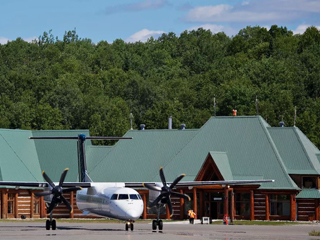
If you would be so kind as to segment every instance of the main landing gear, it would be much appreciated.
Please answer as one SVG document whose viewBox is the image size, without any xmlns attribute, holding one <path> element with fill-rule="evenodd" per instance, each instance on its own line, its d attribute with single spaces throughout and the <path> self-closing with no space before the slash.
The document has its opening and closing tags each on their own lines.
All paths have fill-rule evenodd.
<svg viewBox="0 0 320 240">
<path fill-rule="evenodd" d="M 132 232 L 134 229 L 134 221 L 129 221 L 127 222 L 126 222 L 125 226 L 125 230 L 128 231 L 130 229 Z"/>
<path fill-rule="evenodd" d="M 50 230 L 50 227 L 52 230 L 56 230 L 56 220 L 52 218 L 52 213 L 50 213 L 50 219 L 47 219 L 46 222 L 46 230 Z"/>
<path fill-rule="evenodd" d="M 163 222 L 160 218 L 160 220 L 153 220 L 152 223 L 152 230 L 155 231 L 156 231 L 158 226 L 159 231 L 162 231 L 163 229 Z"/>
</svg>

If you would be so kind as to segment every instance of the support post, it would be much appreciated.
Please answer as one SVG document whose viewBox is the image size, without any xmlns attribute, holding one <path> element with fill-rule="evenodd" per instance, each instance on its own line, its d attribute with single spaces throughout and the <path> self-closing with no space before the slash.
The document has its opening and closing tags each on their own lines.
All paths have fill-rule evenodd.
<svg viewBox="0 0 320 240">
<path fill-rule="evenodd" d="M 19 196 L 18 192 L 15 193 L 14 202 L 14 216 L 15 218 L 19 218 L 18 213 L 18 209 L 19 203 L 18 199 L 19 201 L 19 197 L 17 196 Z"/>
<path fill-rule="evenodd" d="M 250 219 L 251 221 L 255 220 L 254 207 L 255 207 L 254 204 L 254 192 L 252 189 L 250 192 Z"/>
<path fill-rule="evenodd" d="M 195 213 L 196 214 L 195 219 L 197 219 L 198 210 L 197 207 L 197 191 L 196 187 L 193 187 L 193 210 Z"/>
<path fill-rule="evenodd" d="M 146 193 L 142 194 L 142 195 L 144 206 L 142 218 L 145 219 L 147 219 L 147 202 Z"/>
<path fill-rule="evenodd" d="M 229 190 L 227 186 L 226 187 L 224 190 L 224 215 L 229 215 L 229 210 L 228 212 L 229 206 L 228 207 L 229 203 L 228 205 L 229 195 L 228 197 Z"/>
<path fill-rule="evenodd" d="M 233 224 L 235 213 L 235 203 L 234 198 L 235 200 L 234 193 L 233 189 L 234 188 L 230 189 L 231 197 L 231 205 L 230 220 L 232 224 Z"/>
<path fill-rule="evenodd" d="M 72 207 L 72 211 L 70 213 L 70 218 L 73 219 L 74 217 L 74 191 L 71 191 L 70 194 L 70 204 Z"/>
<path fill-rule="evenodd" d="M 200 191 L 199 192 L 199 201 L 200 207 L 198 215 L 198 217 L 200 220 L 203 216 L 203 190 L 202 190 Z"/>
<path fill-rule="evenodd" d="M 42 195 L 40 198 L 40 218 L 46 218 L 46 210 L 44 198 Z"/>
<path fill-rule="evenodd" d="M 315 214 L 315 218 L 318 222 L 320 220 L 319 217 L 320 219 L 319 214 L 319 210 L 320 208 L 319 203 L 319 199 L 316 199 L 316 205 Z M 295 207 L 296 205 L 296 200 L 295 202 Z"/>
<path fill-rule="evenodd" d="M 183 220 L 184 218 L 184 205 L 185 201 L 184 198 L 180 198 L 180 220 Z M 180 193 L 183 194 L 184 194 L 184 192 L 181 188 Z"/>
<path fill-rule="evenodd" d="M 171 219 L 171 218 L 168 205 L 166 205 L 166 219 Z"/>
<path fill-rule="evenodd" d="M 31 191 L 29 191 L 30 195 L 31 195 L 30 210 L 30 218 L 32 219 L 34 216 L 34 193 Z"/>
<path fill-rule="evenodd" d="M 266 211 L 266 220 L 270 220 L 270 213 L 269 198 L 269 194 L 267 194 L 265 195 L 265 199 L 266 209 L 265 207 Z"/>
<path fill-rule="evenodd" d="M 7 191 L 3 191 L 5 192 L 2 192 L 2 219 L 7 219 L 7 210 L 8 212 L 7 207 L 8 203 L 7 199 L 8 195 Z"/>
</svg>

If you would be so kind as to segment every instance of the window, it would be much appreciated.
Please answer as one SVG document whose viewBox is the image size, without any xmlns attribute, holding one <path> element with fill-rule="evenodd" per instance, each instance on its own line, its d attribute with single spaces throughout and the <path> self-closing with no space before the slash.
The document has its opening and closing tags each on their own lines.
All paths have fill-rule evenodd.
<svg viewBox="0 0 320 240">
<path fill-rule="evenodd" d="M 111 200 L 117 200 L 118 198 L 118 194 L 114 194 L 111 196 Z"/>
<path fill-rule="evenodd" d="M 11 193 L 9 193 L 8 196 L 8 214 L 14 214 L 14 204 L 15 194 Z"/>
<path fill-rule="evenodd" d="M 138 200 L 138 198 L 139 200 L 138 195 L 134 194 L 130 194 L 130 199 L 134 200 Z"/>
<path fill-rule="evenodd" d="M 236 193 L 235 195 L 236 215 L 249 216 L 250 214 L 250 193 Z"/>
<path fill-rule="evenodd" d="M 40 215 L 40 201 L 39 203 L 40 198 L 39 197 L 35 197 L 34 200 L 33 213 L 38 215 L 39 213 Z"/>
<path fill-rule="evenodd" d="M 270 210 L 270 215 L 289 216 L 290 216 L 290 195 L 277 195 L 273 194 L 269 196 Z"/>
<path fill-rule="evenodd" d="M 316 179 L 313 177 L 303 177 L 303 188 L 307 188 L 309 189 L 316 188 Z"/>
<path fill-rule="evenodd" d="M 121 200 L 124 200 L 129 199 L 128 194 L 119 194 L 119 198 L 117 199 Z"/>
</svg>

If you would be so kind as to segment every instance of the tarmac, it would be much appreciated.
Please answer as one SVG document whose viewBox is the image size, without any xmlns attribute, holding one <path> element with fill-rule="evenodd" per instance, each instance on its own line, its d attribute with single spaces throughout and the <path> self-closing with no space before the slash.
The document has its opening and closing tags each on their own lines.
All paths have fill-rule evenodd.
<svg viewBox="0 0 320 240">
<path fill-rule="evenodd" d="M 0 240 L 14 239 L 17 240 L 21 239 L 26 240 L 30 239 L 35 240 L 67 239 L 78 240 L 103 240 L 107 239 L 122 240 L 167 240 L 171 239 L 178 240 L 200 239 L 225 240 L 248 240 L 252 239 L 279 240 L 288 239 L 293 240 L 316 239 L 320 239 L 320 237 L 309 236 L 308 233 L 313 230 L 320 231 L 320 223 L 278 226 L 244 225 L 218 225 L 196 224 L 192 225 L 185 222 L 164 222 L 164 227 L 163 231 L 151 231 L 151 223 L 135 223 L 134 227 L 134 231 L 124 231 L 125 223 L 100 223 L 62 222 L 57 222 L 57 230 L 45 230 L 44 222 L 23 221 L 9 222 L 0 222 Z"/>
</svg>

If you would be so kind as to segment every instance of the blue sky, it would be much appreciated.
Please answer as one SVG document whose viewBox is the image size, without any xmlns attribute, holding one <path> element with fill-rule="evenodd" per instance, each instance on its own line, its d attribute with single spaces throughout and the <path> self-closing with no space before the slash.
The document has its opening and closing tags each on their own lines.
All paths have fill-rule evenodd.
<svg viewBox="0 0 320 240">
<path fill-rule="evenodd" d="M 296 33 L 303 33 L 308 26 L 316 26 L 320 30 L 320 0 L 209 0 L 113 0 L 50 0 L 0 0 L 0 44 L 4 44 L 9 40 L 15 40 L 18 36 L 28 41 L 39 37 L 43 32 L 51 30 L 53 35 L 61 39 L 65 31 L 76 29 L 80 38 L 89 38 L 96 43 L 103 40 L 111 43 L 116 39 L 122 39 L 128 42 L 145 41 L 151 36 L 157 37 L 164 33 L 174 32 L 178 36 L 185 30 L 190 30 L 202 27 L 210 30 L 214 33 L 223 31 L 230 36 L 237 34 L 239 30 L 247 26 L 261 26 L 267 28 L 274 24 L 285 26 Z"/>
</svg>

